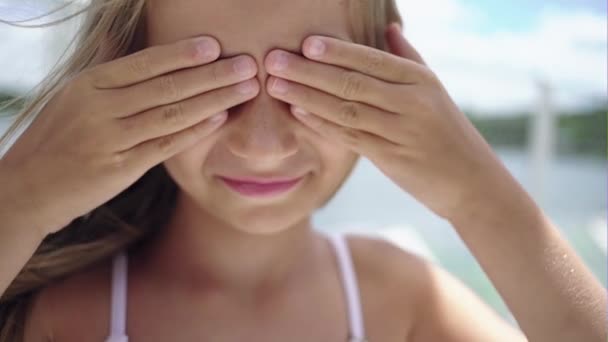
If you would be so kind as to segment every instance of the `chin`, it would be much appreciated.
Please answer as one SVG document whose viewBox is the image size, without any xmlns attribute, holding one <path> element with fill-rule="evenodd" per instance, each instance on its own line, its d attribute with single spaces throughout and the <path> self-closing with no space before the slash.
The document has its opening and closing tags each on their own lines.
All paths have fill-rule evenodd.
<svg viewBox="0 0 608 342">
<path fill-rule="evenodd" d="M 310 210 L 303 212 L 304 208 L 295 204 L 290 206 L 281 206 L 258 208 L 243 211 L 225 212 L 226 217 L 223 220 L 236 229 L 241 232 L 258 235 L 268 235 L 281 233 L 298 225 L 308 220 L 311 214 Z"/>
</svg>

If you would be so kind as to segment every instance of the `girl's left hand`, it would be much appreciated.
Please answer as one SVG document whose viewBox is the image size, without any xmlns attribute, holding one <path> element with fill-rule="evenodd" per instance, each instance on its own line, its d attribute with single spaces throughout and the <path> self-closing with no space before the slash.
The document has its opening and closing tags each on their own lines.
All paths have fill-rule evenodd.
<svg viewBox="0 0 608 342">
<path fill-rule="evenodd" d="M 503 185 L 510 180 L 504 167 L 487 143 L 453 101 L 435 74 L 431 71 L 415 49 L 401 34 L 401 29 L 396 23 L 386 29 L 386 40 L 392 53 L 324 36 L 312 36 L 304 40 L 302 48 L 304 57 L 281 50 L 272 51 L 266 58 L 266 69 L 271 75 L 267 87 L 270 95 L 291 105 L 292 112 L 300 121 L 323 137 L 333 140 L 368 158 L 386 175 L 436 214 L 448 220 L 465 206 L 482 203 L 485 194 L 499 182 Z"/>
</svg>

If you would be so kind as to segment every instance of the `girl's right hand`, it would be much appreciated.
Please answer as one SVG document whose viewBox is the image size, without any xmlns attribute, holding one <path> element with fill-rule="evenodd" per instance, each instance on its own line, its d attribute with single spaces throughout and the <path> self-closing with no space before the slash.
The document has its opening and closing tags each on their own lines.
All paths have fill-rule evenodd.
<svg viewBox="0 0 608 342">
<path fill-rule="evenodd" d="M 40 229 L 43 236 L 58 231 L 76 218 L 85 214 L 111 199 L 134 183 L 150 169 L 214 132 L 226 119 L 228 109 L 255 97 L 259 91 L 259 84 L 256 78 L 257 66 L 253 58 L 244 55 L 215 61 L 220 57 L 220 44 L 211 37 L 197 37 L 172 44 L 155 46 L 92 68 L 71 79 L 51 100 L 0 161 L 0 183 L 9 185 L 12 191 L 3 191 L 18 214 L 27 213 L 33 229 Z"/>
</svg>

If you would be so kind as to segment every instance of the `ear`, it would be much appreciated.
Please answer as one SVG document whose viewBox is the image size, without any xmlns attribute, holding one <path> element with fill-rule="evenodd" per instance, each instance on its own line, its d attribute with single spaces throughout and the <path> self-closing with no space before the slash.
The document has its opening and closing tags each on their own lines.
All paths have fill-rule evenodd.
<svg viewBox="0 0 608 342">
<path fill-rule="evenodd" d="M 388 25 L 385 31 L 385 38 L 390 52 L 394 54 L 414 61 L 424 65 L 427 65 L 421 56 L 417 51 L 402 34 L 402 28 L 399 23 L 394 22 Z"/>
</svg>

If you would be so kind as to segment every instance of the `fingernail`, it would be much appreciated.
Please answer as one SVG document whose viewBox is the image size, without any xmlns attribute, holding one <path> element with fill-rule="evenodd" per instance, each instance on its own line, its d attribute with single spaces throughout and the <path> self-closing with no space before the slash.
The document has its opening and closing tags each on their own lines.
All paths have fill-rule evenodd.
<svg viewBox="0 0 608 342">
<path fill-rule="evenodd" d="M 288 60 L 287 56 L 284 52 L 278 51 L 274 54 L 273 68 L 278 71 L 281 71 L 286 69 L 288 64 Z"/>
<path fill-rule="evenodd" d="M 294 114 L 298 116 L 305 117 L 309 115 L 309 112 L 300 107 L 294 106 L 292 106 L 292 110 Z"/>
<path fill-rule="evenodd" d="M 242 82 L 237 85 L 237 91 L 242 94 L 247 95 L 245 94 L 249 94 L 254 91 L 254 86 L 253 81 L 249 80 Z"/>
<path fill-rule="evenodd" d="M 287 93 L 288 84 L 287 83 L 285 80 L 279 78 L 275 78 L 271 87 L 271 90 L 276 93 L 279 94 L 283 94 Z"/>
<path fill-rule="evenodd" d="M 325 53 L 326 47 L 324 43 L 320 40 L 316 38 L 314 38 L 309 41 L 308 50 L 308 52 L 310 56 L 319 57 Z"/>
<path fill-rule="evenodd" d="M 198 53 L 201 57 L 203 59 L 207 59 L 212 58 L 216 55 L 217 51 L 217 47 L 215 43 L 210 39 L 206 37 L 202 37 L 204 38 L 198 38 L 197 43 L 196 42 L 197 46 Z"/>
<path fill-rule="evenodd" d="M 218 113 L 213 116 L 209 119 L 212 124 L 218 124 L 224 121 L 227 117 L 227 112 L 225 111 Z"/>
<path fill-rule="evenodd" d="M 238 58 L 235 62 L 233 66 L 235 71 L 239 74 L 245 76 L 252 72 L 254 68 L 249 58 L 243 56 Z"/>
</svg>

